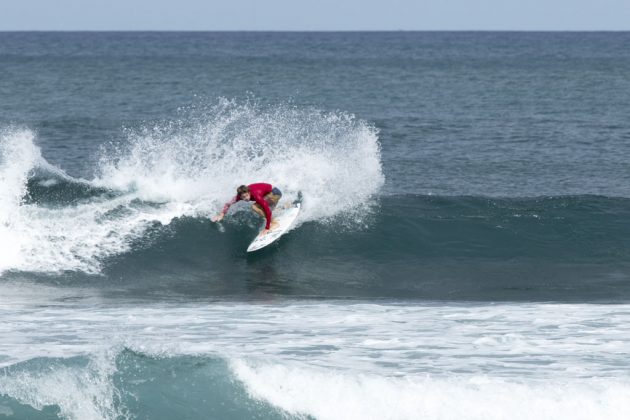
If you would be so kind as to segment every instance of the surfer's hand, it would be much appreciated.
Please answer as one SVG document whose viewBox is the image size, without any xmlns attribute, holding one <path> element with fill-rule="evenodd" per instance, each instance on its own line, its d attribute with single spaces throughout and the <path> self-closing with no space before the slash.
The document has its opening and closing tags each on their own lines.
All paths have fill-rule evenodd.
<svg viewBox="0 0 630 420">
<path fill-rule="evenodd" d="M 219 215 L 215 216 L 211 219 L 214 222 L 218 222 L 222 220 L 224 216 L 224 213 L 220 213 Z"/>
</svg>

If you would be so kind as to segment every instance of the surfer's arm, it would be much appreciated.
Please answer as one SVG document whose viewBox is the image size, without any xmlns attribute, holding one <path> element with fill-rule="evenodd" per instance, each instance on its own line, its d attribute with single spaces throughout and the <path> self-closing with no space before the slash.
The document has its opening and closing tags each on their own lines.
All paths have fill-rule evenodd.
<svg viewBox="0 0 630 420">
<path fill-rule="evenodd" d="M 236 196 L 229 202 L 225 204 L 222 211 L 216 216 L 212 218 L 212 221 L 216 222 L 221 221 L 229 209 L 231 205 L 232 205 L 241 199 L 237 196 Z"/>
<path fill-rule="evenodd" d="M 265 230 L 269 231 L 272 218 L 272 214 L 271 211 L 267 202 L 264 198 L 260 197 L 255 197 L 255 199 L 256 203 L 260 205 L 264 211 L 266 220 Z"/>
</svg>

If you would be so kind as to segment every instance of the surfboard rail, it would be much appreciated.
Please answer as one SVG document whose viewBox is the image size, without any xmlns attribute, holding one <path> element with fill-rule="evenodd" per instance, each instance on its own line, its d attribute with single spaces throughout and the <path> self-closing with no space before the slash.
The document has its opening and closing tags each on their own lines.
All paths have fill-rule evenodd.
<svg viewBox="0 0 630 420">
<path fill-rule="evenodd" d="M 293 225 L 300 211 L 301 207 L 301 203 L 297 203 L 284 210 L 274 218 L 277 225 L 274 229 L 272 229 L 265 235 L 261 237 L 260 232 L 247 248 L 247 252 L 252 252 L 264 248 L 277 240 L 289 230 Z"/>
</svg>

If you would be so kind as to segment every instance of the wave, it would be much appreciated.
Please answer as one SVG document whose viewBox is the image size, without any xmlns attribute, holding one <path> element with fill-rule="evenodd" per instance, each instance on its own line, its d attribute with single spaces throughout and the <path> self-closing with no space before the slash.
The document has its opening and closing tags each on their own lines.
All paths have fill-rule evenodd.
<svg viewBox="0 0 630 420">
<path fill-rule="evenodd" d="M 258 219 L 246 212 L 235 215 L 220 228 L 204 218 L 187 217 L 175 219 L 167 228 L 157 227 L 145 236 L 146 247 L 109 259 L 104 272 L 109 277 L 132 283 L 138 289 L 199 296 L 257 296 L 261 294 L 301 296 L 378 298 L 384 297 L 459 300 L 550 300 L 571 301 L 630 300 L 629 230 L 626 221 L 630 215 L 630 199 L 593 196 L 579 196 L 509 199 L 495 199 L 476 197 L 381 196 L 367 227 L 347 229 L 343 219 L 326 223 L 306 222 L 275 244 L 254 254 L 246 254 L 245 249 L 256 233 Z"/>
<path fill-rule="evenodd" d="M 438 377 L 427 375 L 403 377 L 362 374 L 321 368 L 203 356 L 158 357 L 126 350 L 109 357 L 77 357 L 66 359 L 40 358 L 0 370 L 0 413 L 9 418 L 49 419 L 54 418 L 87 420 L 145 418 L 159 419 L 178 418 L 219 418 L 226 419 L 255 418 L 278 419 L 294 418 L 341 419 L 445 419 L 555 418 L 559 419 L 594 418 L 623 419 L 628 407 L 630 385 L 627 381 L 610 379 L 549 380 L 545 381 L 519 380 L 481 376 Z"/>
<path fill-rule="evenodd" d="M 197 294 L 203 284 L 204 293 L 224 296 L 263 291 L 274 294 L 307 296 L 406 297 L 434 299 L 630 299 L 629 229 L 630 199 L 600 196 L 568 196 L 520 198 L 378 194 L 384 182 L 377 131 L 367 123 L 346 114 L 282 106 L 270 107 L 224 100 L 211 107 L 186 111 L 180 119 L 125 130 L 123 140 L 103 146 L 92 179 L 75 178 L 45 161 L 31 129 L 7 128 L 0 132 L 0 247 L 0 272 L 50 276 L 54 280 L 85 282 L 85 275 L 105 276 L 98 287 L 135 288 L 141 293 L 156 289 Z M 303 209 L 297 227 L 278 243 L 249 256 L 244 251 L 261 223 L 241 204 L 219 226 L 208 221 L 232 195 L 237 184 L 266 180 L 281 187 L 288 201 L 303 193 Z"/>
<path fill-rule="evenodd" d="M 498 304 L 330 301 L 200 302 L 145 303 L 136 301 L 52 302 L 30 300 L 2 307 L 11 321 L 2 325 L 3 339 L 0 343 L 0 413 L 13 418 L 119 419 L 124 418 L 303 418 L 307 416 L 324 419 L 503 418 L 624 418 L 630 403 L 630 381 L 627 374 L 627 356 L 630 345 L 630 305 L 556 304 Z"/>
<path fill-rule="evenodd" d="M 630 199 L 593 196 L 575 196 L 514 199 L 501 199 L 478 197 L 384 196 L 374 199 L 377 208 L 369 217 L 369 225 L 344 230 L 346 219 L 342 217 L 327 220 L 328 224 L 305 222 L 285 239 L 291 244 L 283 247 L 281 242 L 256 255 L 289 255 L 293 258 L 333 255 L 340 258 L 355 258 L 384 263 L 401 259 L 467 259 L 512 261 L 517 259 L 537 261 L 611 263 L 627 260 L 630 252 L 628 236 L 630 231 L 625 222 L 630 215 Z M 244 245 L 257 233 L 258 219 L 252 214 L 245 212 L 226 219 L 221 228 L 211 224 L 203 217 L 186 217 L 175 219 L 160 239 L 166 253 L 174 257 L 185 254 L 195 256 L 196 250 L 205 257 L 217 254 L 231 242 L 239 243 L 233 251 L 244 256 Z"/>
<path fill-rule="evenodd" d="M 39 358 L 8 367 L 0 370 L 0 413 L 8 418 L 92 420 L 147 418 L 156 419 L 191 418 L 220 418 L 224 419 L 259 418 L 278 419 L 287 418 L 282 410 L 251 398 L 243 386 L 235 381 L 225 361 L 219 358 L 205 357 L 189 357 L 161 358 L 125 350 L 112 356 L 106 354 L 68 358 Z"/>
<path fill-rule="evenodd" d="M 0 259 L 0 271 L 21 271 L 51 273 L 70 271 L 99 274 L 106 259 L 124 254 L 137 247 L 148 247 L 146 236 L 154 226 L 166 226 L 176 219 L 186 217 L 206 218 L 218 212 L 240 184 L 265 181 L 280 186 L 288 200 L 296 198 L 300 192 L 306 201 L 299 223 L 317 221 L 323 223 L 342 214 L 350 224 L 369 212 L 368 198 L 377 192 L 383 183 L 378 136 L 374 128 L 350 115 L 284 106 L 266 107 L 252 103 L 239 104 L 222 99 L 215 106 L 190 111 L 179 120 L 125 130 L 125 139 L 102 147 L 98 164 L 91 180 L 73 178 L 44 160 L 35 142 L 35 134 L 27 129 L 5 128 L 0 137 L 0 172 L 3 188 L 0 192 L 0 246 L 7 250 Z"/>
<path fill-rule="evenodd" d="M 622 411 L 628 408 L 627 399 L 630 395 L 630 384 L 624 381 L 596 381 L 582 380 L 569 383 L 557 380 L 541 383 L 509 380 L 487 376 L 441 378 L 428 376 L 422 377 L 381 377 L 374 375 L 357 375 L 311 368 L 300 368 L 276 364 L 257 365 L 238 362 L 233 365 L 237 377 L 246 384 L 252 395 L 283 409 L 296 416 L 305 415 L 324 420 L 345 419 L 480 419 L 584 418 L 622 418 Z"/>
</svg>

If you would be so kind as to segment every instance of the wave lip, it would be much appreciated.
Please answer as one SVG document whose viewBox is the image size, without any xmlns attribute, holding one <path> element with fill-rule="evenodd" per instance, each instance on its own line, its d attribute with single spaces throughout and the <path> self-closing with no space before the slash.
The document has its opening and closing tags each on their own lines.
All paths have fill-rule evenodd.
<svg viewBox="0 0 630 420">
<path fill-rule="evenodd" d="M 0 273 L 8 268 L 21 267 L 24 262 L 23 248 L 27 247 L 27 240 L 24 236 L 21 228 L 30 221 L 20 212 L 20 207 L 27 192 L 27 182 L 30 172 L 42 159 L 39 149 L 34 145 L 34 135 L 30 130 L 13 128 L 5 128 L 0 133 L 0 237 L 2 253 L 0 251 Z"/>
</svg>

